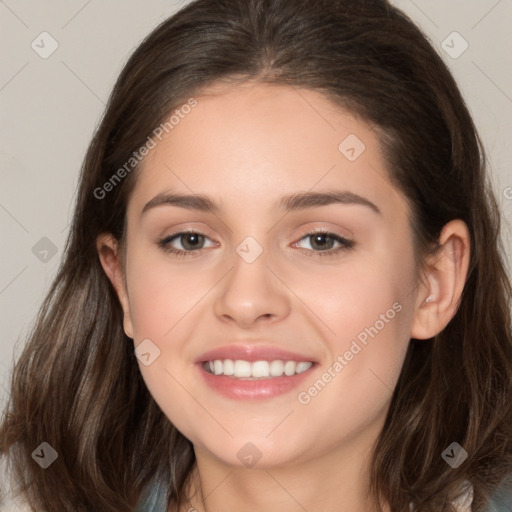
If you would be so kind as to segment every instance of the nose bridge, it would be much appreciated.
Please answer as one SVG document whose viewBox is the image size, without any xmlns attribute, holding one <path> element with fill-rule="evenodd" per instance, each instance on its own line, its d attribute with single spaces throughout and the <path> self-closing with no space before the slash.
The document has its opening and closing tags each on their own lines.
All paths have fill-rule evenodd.
<svg viewBox="0 0 512 512">
<path fill-rule="evenodd" d="M 248 325 L 255 321 L 260 317 L 277 318 L 285 316 L 290 308 L 285 288 L 267 267 L 271 265 L 269 257 L 271 251 L 261 243 L 252 235 L 247 235 L 235 248 L 235 252 L 232 256 L 231 263 L 232 268 L 221 286 L 221 290 L 216 299 L 215 310 L 217 316 L 224 318 L 230 318 L 235 321 Z"/>
<path fill-rule="evenodd" d="M 266 254 L 262 259 L 263 252 L 268 253 L 268 244 L 265 245 L 267 246 L 264 250 L 263 243 L 265 242 L 260 243 L 254 236 L 248 235 L 239 243 L 235 250 L 238 255 L 245 263 L 249 265 L 253 264 L 256 260 L 260 259 L 260 262 L 267 259 Z"/>
<path fill-rule="evenodd" d="M 232 268 L 227 280 L 229 290 L 225 292 L 233 291 L 241 298 L 244 296 L 252 301 L 259 296 L 268 294 L 269 290 L 272 286 L 269 282 L 272 275 L 267 268 L 269 264 L 269 249 L 262 239 L 261 243 L 252 235 L 247 235 L 234 249 L 234 253 L 231 260 Z"/>
</svg>

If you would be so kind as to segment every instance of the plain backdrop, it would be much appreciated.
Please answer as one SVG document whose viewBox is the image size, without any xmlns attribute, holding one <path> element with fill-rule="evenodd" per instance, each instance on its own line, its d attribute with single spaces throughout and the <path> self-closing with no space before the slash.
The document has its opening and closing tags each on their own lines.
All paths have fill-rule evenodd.
<svg viewBox="0 0 512 512">
<path fill-rule="evenodd" d="M 0 48 L 2 64 L 0 70 L 0 317 L 0 410 L 6 398 L 14 358 L 20 353 L 41 302 L 58 268 L 68 230 L 80 166 L 93 132 L 99 121 L 112 87 L 127 58 L 142 39 L 159 23 L 188 2 L 184 1 L 143 0 L 50 0 L 44 1 L 0 0 Z M 491 178 L 503 212 L 503 237 L 507 250 L 507 264 L 512 268 L 511 220 L 512 216 L 512 72 L 512 0 L 395 0 L 395 4 L 406 12 L 424 31 L 452 71 L 473 116 L 488 153 Z"/>
</svg>

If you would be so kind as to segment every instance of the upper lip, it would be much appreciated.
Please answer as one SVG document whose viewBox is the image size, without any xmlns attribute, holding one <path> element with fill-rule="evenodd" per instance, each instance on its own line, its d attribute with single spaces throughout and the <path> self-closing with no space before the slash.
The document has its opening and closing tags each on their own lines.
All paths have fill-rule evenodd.
<svg viewBox="0 0 512 512">
<path fill-rule="evenodd" d="M 243 360 L 251 362 L 265 360 L 269 361 L 278 360 L 301 362 L 316 362 L 312 357 L 283 349 L 275 346 L 262 344 L 237 344 L 227 345 L 214 349 L 208 351 L 204 353 L 195 360 L 195 363 L 201 363 L 209 361 L 230 359 L 233 360 Z"/>
</svg>

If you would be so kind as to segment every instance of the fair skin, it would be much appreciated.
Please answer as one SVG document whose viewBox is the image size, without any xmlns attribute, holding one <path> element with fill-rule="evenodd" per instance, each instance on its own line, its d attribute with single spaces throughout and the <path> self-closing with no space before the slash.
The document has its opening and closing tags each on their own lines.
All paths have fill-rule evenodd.
<svg viewBox="0 0 512 512">
<path fill-rule="evenodd" d="M 128 204 L 126 246 L 122 249 L 108 233 L 96 240 L 101 262 L 117 293 L 124 312 L 124 330 L 137 346 L 148 337 L 160 350 L 160 356 L 147 366 L 138 363 L 148 389 L 167 417 L 194 445 L 197 464 L 192 475 L 190 504 L 199 511 L 218 512 L 225 510 L 300 512 L 308 509 L 329 512 L 366 512 L 375 510 L 367 496 L 369 456 L 383 424 L 411 337 L 425 340 L 440 332 L 455 314 L 469 266 L 469 235 L 466 225 L 457 219 L 447 224 L 440 235 L 441 249 L 429 261 L 427 274 L 418 280 L 413 250 L 409 210 L 404 195 L 390 184 L 376 134 L 369 125 L 336 106 L 318 92 L 263 84 L 212 87 L 197 97 L 198 104 L 147 156 Z M 274 397 L 248 400 L 223 396 L 199 379 L 196 359 L 206 351 L 241 341 L 250 345 L 267 344 L 306 355 L 315 363 L 299 387 Z M 277 206 L 281 197 L 299 192 L 349 191 L 373 203 L 379 211 L 360 203 L 336 203 L 285 212 Z M 168 192 L 206 195 L 220 207 L 216 214 L 167 204 L 141 211 L 154 196 Z M 377 334 L 332 378 L 333 363 L 367 327 L 379 325 Z M 321 257 L 322 248 L 308 234 L 319 228 L 354 242 L 352 247 Z M 355 134 L 367 148 L 352 162 L 337 147 L 349 134 Z M 248 235 L 254 238 L 264 251 L 250 264 L 235 250 Z M 255 466 L 247 467 L 236 454 L 250 441 L 262 454 Z M 308 390 L 331 368 L 331 380 L 307 403 L 300 403 L 298 394 Z M 170 247 L 191 252 L 193 256 L 178 257 L 160 248 L 157 241 L 166 238 Z M 202 242 L 182 236 L 169 237 L 188 229 L 206 236 Z M 402 306 L 384 324 L 375 323 L 395 305 Z M 341 245 L 327 236 L 327 250 Z"/>
</svg>

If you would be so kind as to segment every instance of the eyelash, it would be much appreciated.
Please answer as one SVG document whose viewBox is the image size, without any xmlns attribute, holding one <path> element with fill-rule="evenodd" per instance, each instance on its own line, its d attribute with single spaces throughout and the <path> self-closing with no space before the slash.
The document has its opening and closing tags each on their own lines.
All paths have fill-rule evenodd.
<svg viewBox="0 0 512 512">
<path fill-rule="evenodd" d="M 341 244 L 340 247 L 323 251 L 316 251 L 308 249 L 300 248 L 300 250 L 305 251 L 307 256 L 333 256 L 339 253 L 339 252 L 348 250 L 354 247 L 355 243 L 352 241 L 325 230 L 317 230 L 305 234 L 298 240 L 300 241 L 305 238 L 320 234 L 321 235 L 326 235 Z M 169 245 L 171 241 L 183 235 L 192 234 L 202 235 L 205 238 L 210 238 L 198 231 L 182 231 L 159 240 L 158 240 L 157 245 L 165 252 L 175 255 L 176 257 L 197 256 L 202 249 L 200 249 L 193 251 L 185 251 L 173 248 Z"/>
</svg>

